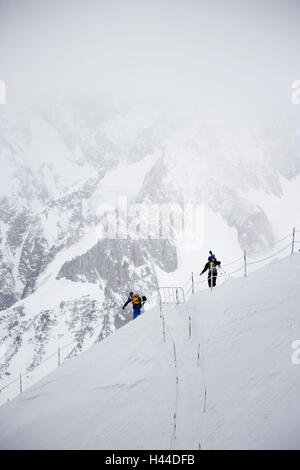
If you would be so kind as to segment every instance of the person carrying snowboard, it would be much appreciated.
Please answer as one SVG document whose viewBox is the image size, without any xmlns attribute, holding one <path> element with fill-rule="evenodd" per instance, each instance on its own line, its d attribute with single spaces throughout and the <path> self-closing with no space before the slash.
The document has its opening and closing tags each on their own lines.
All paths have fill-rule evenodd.
<svg viewBox="0 0 300 470">
<path fill-rule="evenodd" d="M 208 258 L 208 261 L 205 266 L 203 270 L 200 274 L 201 275 L 208 270 L 208 284 L 209 288 L 212 288 L 216 286 L 216 282 L 218 273 L 217 270 L 217 266 L 221 266 L 221 262 L 217 260 L 214 254 L 210 251 L 210 254 Z"/>
<path fill-rule="evenodd" d="M 145 296 L 143 296 L 141 297 L 133 292 L 130 292 L 129 296 L 127 300 L 123 306 L 123 311 L 129 303 L 132 302 L 133 306 L 133 319 L 134 319 L 142 313 L 142 308 L 147 299 Z"/>
</svg>

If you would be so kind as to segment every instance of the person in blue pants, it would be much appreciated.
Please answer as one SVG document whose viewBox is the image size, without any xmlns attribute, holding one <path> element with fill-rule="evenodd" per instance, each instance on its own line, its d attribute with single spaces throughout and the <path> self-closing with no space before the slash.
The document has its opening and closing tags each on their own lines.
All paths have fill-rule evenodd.
<svg viewBox="0 0 300 470">
<path fill-rule="evenodd" d="M 142 311 L 142 307 L 146 300 L 147 300 L 145 296 L 144 296 L 141 298 L 136 294 L 132 292 L 130 292 L 129 296 L 123 307 L 123 311 L 129 303 L 132 302 L 133 306 L 133 319 L 134 319 L 140 315 L 141 315 Z"/>
<path fill-rule="evenodd" d="M 133 319 L 134 319 L 140 315 L 141 315 L 142 311 L 141 313 L 141 306 L 139 307 L 133 307 Z"/>
</svg>

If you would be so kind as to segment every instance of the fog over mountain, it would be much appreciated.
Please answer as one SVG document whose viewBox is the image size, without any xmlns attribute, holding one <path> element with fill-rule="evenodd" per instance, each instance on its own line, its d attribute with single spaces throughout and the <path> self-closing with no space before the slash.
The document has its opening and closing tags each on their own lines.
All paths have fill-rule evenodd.
<svg viewBox="0 0 300 470">
<path fill-rule="evenodd" d="M 31 372 L 61 344 L 74 343 L 67 355 L 72 357 L 127 323 L 131 318 L 120 309 L 130 290 L 139 290 L 154 303 L 158 285 L 163 281 L 185 280 L 185 274 L 203 267 L 209 249 L 217 250 L 220 258 L 230 260 L 246 250 L 250 257 L 273 248 L 274 242 L 300 221 L 300 119 L 300 107 L 292 103 L 292 83 L 299 78 L 300 7 L 297 1 L 162 1 L 8 1 L 0 0 L 0 79 L 6 83 L 6 105 L 0 105 L 0 343 L 5 345 L 5 361 L 0 364 L 0 377 L 3 385 L 21 371 Z M 177 206 L 183 214 L 185 203 L 202 209 L 202 224 L 192 245 L 172 238 L 135 237 L 132 229 L 126 238 L 100 238 L 98 232 L 105 216 L 98 208 L 107 203 L 116 208 L 121 198 L 126 198 L 129 209 L 136 204 Z M 147 214 L 128 215 L 131 228 Z"/>
</svg>

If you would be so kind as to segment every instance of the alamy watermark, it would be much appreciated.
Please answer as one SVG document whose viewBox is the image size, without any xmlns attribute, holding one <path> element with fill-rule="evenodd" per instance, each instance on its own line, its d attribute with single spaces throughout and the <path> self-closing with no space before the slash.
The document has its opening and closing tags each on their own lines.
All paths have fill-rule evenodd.
<svg viewBox="0 0 300 470">
<path fill-rule="evenodd" d="M 299 365 L 300 363 L 300 340 L 294 340 L 292 344 L 292 348 L 294 351 L 291 357 L 291 360 L 294 365 Z"/>
<path fill-rule="evenodd" d="M 175 203 L 168 203 L 156 204 L 144 203 L 128 204 L 127 196 L 119 196 L 116 204 L 107 203 L 99 204 L 96 211 L 97 219 L 97 234 L 100 239 L 121 239 L 144 240 L 148 239 L 157 240 L 181 240 L 191 243 L 196 241 L 198 245 L 203 241 L 204 221 L 204 209 L 200 204 L 190 203 L 179 204 Z"/>
<path fill-rule="evenodd" d="M 293 91 L 291 96 L 291 100 L 292 104 L 300 104 L 300 80 L 295 80 L 294 82 L 293 80 L 291 87 Z"/>
<path fill-rule="evenodd" d="M 6 86 L 4 81 L 0 80 L 0 104 L 6 104 Z"/>
</svg>

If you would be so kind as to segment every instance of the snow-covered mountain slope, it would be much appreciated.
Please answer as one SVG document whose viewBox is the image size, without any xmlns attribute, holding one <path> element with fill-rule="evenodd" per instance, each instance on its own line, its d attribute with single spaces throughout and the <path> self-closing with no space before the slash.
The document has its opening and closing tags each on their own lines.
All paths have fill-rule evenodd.
<svg viewBox="0 0 300 470">
<path fill-rule="evenodd" d="M 295 124 L 260 122 L 243 124 L 236 122 L 217 122 L 208 117 L 200 119 L 195 113 L 180 108 L 175 111 L 162 106 L 128 105 L 120 109 L 113 105 L 84 97 L 44 103 L 41 109 L 16 111 L 7 106 L 0 110 L 0 151 L 1 175 L 0 221 L 0 347 L 6 350 L 5 360 L 0 363 L 0 381 L 2 387 L 21 373 L 28 374 L 59 346 L 74 342 L 70 355 L 77 354 L 126 323 L 130 319 L 119 310 L 130 290 L 137 290 L 153 299 L 159 284 L 181 284 L 192 271 L 200 272 L 211 248 L 224 263 L 240 257 L 243 248 L 251 255 L 271 248 L 276 240 L 291 231 L 292 226 L 298 224 L 299 166 L 298 137 Z M 148 205 L 160 205 L 171 209 L 176 203 L 182 216 L 186 203 L 200 210 L 201 215 L 194 239 L 188 240 L 146 238 L 137 241 L 130 232 L 127 239 L 100 239 L 98 229 L 104 224 L 99 208 L 105 204 L 117 206 L 120 197 L 126 199 L 129 210 L 137 203 L 142 205 L 142 214 L 146 213 Z M 139 218 L 132 214 L 127 220 L 129 224 Z"/>
<path fill-rule="evenodd" d="M 300 419 L 300 366 L 292 363 L 292 342 L 300 339 L 299 290 L 300 258 L 297 254 L 275 261 L 244 279 L 231 280 L 210 291 L 201 292 L 179 308 L 164 306 L 163 311 L 166 327 L 166 343 L 163 339 L 163 327 L 158 308 L 154 308 L 76 358 L 67 362 L 12 401 L 0 408 L 0 448 L 6 449 L 183 449 L 300 449 Z M 189 316 L 191 320 L 191 338 L 189 338 Z M 176 365 L 174 361 L 174 345 L 176 356 Z"/>
<path fill-rule="evenodd" d="M 124 240 L 102 240 L 98 234 L 102 216 L 97 214 L 99 206 L 105 203 L 116 204 L 119 196 L 127 196 L 129 204 L 139 190 L 145 174 L 154 162 L 153 158 L 126 165 L 121 163 L 116 169 L 113 158 L 106 162 L 110 152 L 105 148 L 98 154 L 86 148 L 87 143 L 96 140 L 95 147 L 99 147 L 99 139 L 104 145 L 101 127 L 97 119 L 99 130 L 89 123 L 78 122 L 77 128 L 69 115 L 67 122 L 71 127 L 66 130 L 65 115 L 54 115 L 57 119 L 56 125 L 40 116 L 30 116 L 27 122 L 21 115 L 18 119 L 2 113 L 0 125 L 0 155 L 7 187 L 0 202 L 0 285 L 0 325 L 0 342 L 6 353 L 0 364 L 1 385 L 5 385 L 21 370 L 26 374 L 30 372 L 59 345 L 74 344 L 69 353 L 75 355 L 128 321 L 128 317 L 123 315 L 120 308 L 131 289 L 146 291 L 149 302 L 157 287 L 155 264 L 168 271 L 176 268 L 176 252 L 169 242 L 156 240 L 135 241 L 129 238 Z M 132 185 L 131 175 L 139 173 L 139 184 Z M 86 136 L 88 123 L 90 131 Z"/>
</svg>

